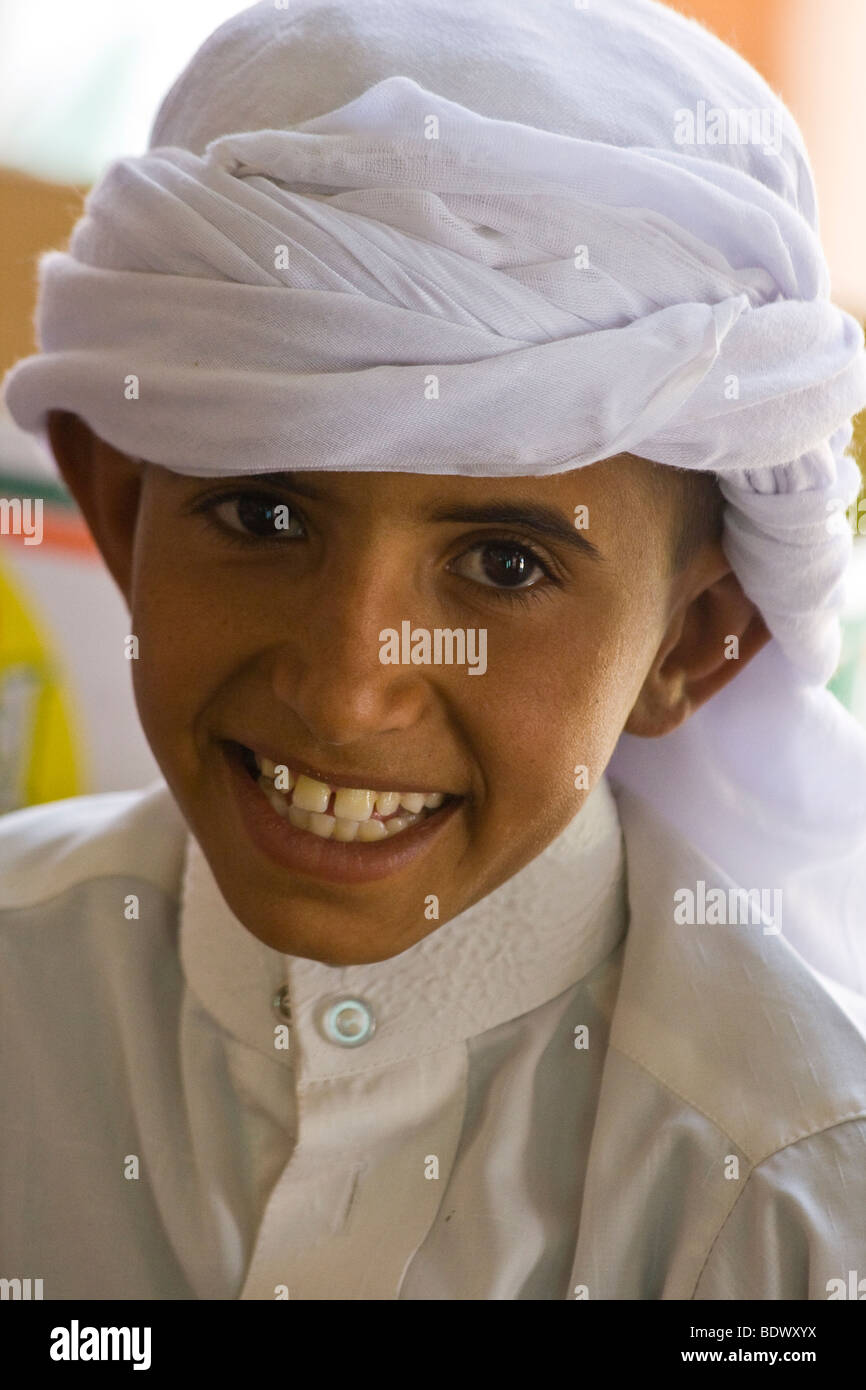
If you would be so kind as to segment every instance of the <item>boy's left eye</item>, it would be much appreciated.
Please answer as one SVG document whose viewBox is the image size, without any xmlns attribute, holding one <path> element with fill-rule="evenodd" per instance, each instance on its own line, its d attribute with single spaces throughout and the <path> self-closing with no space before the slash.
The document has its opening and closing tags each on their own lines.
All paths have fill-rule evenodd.
<svg viewBox="0 0 866 1390">
<path fill-rule="evenodd" d="M 541 576 L 550 577 L 549 571 L 532 549 L 522 543 L 503 539 L 476 543 L 460 557 L 460 561 L 470 561 L 461 572 L 461 577 L 469 579 L 484 586 L 505 591 L 535 588 Z"/>
</svg>

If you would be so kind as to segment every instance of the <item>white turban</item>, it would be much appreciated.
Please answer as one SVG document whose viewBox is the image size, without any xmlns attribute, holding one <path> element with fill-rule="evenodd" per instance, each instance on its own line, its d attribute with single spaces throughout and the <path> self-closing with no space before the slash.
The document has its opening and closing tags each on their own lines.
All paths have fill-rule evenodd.
<svg viewBox="0 0 866 1390">
<path fill-rule="evenodd" d="M 838 613 L 852 539 L 841 512 L 857 495 L 860 473 L 846 453 L 852 414 L 866 404 L 866 357 L 859 323 L 831 304 L 807 154 L 791 115 L 751 68 L 699 26 L 648 0 L 610 0 L 584 8 L 558 0 L 363 0 L 362 5 L 331 0 L 267 0 L 230 20 L 201 48 L 161 106 L 146 155 L 116 161 L 92 191 L 67 251 L 42 257 L 37 325 L 42 352 L 17 364 L 5 381 L 5 402 L 19 426 L 43 435 L 49 409 L 72 410 L 116 449 L 198 477 L 316 468 L 488 476 L 543 475 L 572 470 L 626 451 L 666 465 L 714 472 L 726 500 L 724 549 L 746 593 L 759 606 L 775 641 L 678 733 L 652 743 L 623 736 L 609 770 L 648 798 L 739 881 L 785 887 L 785 933 L 831 974 L 848 977 L 862 940 L 854 930 L 866 886 L 866 737 L 820 687 L 839 659 Z"/>
</svg>

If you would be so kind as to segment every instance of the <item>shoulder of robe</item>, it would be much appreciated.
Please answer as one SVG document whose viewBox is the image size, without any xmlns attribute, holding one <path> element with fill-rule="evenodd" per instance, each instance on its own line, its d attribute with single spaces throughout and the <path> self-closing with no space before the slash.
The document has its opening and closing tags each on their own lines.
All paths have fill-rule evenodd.
<svg viewBox="0 0 866 1390">
<path fill-rule="evenodd" d="M 691 1297 L 698 1299 L 793 1300 L 866 1299 L 866 1162 L 866 1119 L 848 1120 L 785 1147 L 752 1169 L 712 1244 Z"/>
<path fill-rule="evenodd" d="M 178 892 L 188 829 L 166 783 L 160 779 L 139 790 L 88 795 L 25 808 L 0 816 L 0 911 L 13 911 L 47 903 L 94 879 L 117 876 L 144 881 L 170 895 Z"/>
<path fill-rule="evenodd" d="M 676 894 L 704 882 L 706 890 L 762 887 L 738 884 L 663 821 L 643 799 L 622 788 L 615 789 L 626 849 L 629 917 L 620 988 L 610 1034 L 610 1045 L 715 1125 L 754 1165 L 801 1139 L 866 1114 L 866 1000 L 830 983 L 793 948 L 782 932 L 768 932 L 759 924 L 680 924 L 675 919 Z"/>
</svg>

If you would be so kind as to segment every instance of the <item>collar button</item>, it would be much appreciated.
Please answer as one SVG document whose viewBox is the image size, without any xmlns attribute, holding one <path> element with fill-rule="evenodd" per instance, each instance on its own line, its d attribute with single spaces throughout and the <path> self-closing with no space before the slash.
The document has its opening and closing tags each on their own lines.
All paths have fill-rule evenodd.
<svg viewBox="0 0 866 1390">
<path fill-rule="evenodd" d="M 290 989 L 289 986 L 283 986 L 274 997 L 272 1002 L 274 1010 L 281 1018 L 290 1021 L 292 1016 L 291 1009 Z"/>
<path fill-rule="evenodd" d="M 324 1000 L 320 1005 L 318 1021 L 320 1030 L 327 1040 L 342 1047 L 355 1047 L 367 1042 L 375 1032 L 375 1014 L 367 1001 L 353 996 L 340 996 Z"/>
</svg>

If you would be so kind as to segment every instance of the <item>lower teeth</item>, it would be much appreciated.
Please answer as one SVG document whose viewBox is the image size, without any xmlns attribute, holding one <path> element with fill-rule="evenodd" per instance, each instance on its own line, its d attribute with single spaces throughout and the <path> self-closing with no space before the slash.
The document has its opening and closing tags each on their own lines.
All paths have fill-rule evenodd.
<svg viewBox="0 0 866 1390">
<path fill-rule="evenodd" d="M 361 822 L 338 818 L 329 814 L 306 811 L 295 806 L 264 777 L 260 776 L 257 780 L 260 788 L 275 811 L 294 826 L 325 839 L 333 839 L 339 842 L 373 842 L 394 836 L 424 817 L 429 812 L 395 814 L 384 820 L 372 818 Z"/>
</svg>

